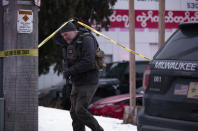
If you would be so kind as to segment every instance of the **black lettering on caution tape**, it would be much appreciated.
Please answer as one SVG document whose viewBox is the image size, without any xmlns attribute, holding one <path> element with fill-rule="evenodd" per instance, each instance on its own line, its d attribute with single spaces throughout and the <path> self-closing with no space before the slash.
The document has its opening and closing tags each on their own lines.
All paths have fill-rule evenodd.
<svg viewBox="0 0 198 131">
<path fill-rule="evenodd" d="M 13 50 L 10 50 L 0 51 L 0 57 L 4 57 L 19 56 L 38 56 L 38 49 L 17 49 Z"/>
</svg>

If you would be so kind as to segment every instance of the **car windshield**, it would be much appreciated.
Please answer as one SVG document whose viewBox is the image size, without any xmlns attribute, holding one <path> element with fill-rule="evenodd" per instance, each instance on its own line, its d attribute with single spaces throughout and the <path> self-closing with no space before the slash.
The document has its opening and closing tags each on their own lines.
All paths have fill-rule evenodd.
<svg viewBox="0 0 198 131">
<path fill-rule="evenodd" d="M 198 60 L 198 30 L 195 28 L 194 28 L 191 27 L 176 31 L 176 33 L 166 42 L 164 47 L 158 52 L 154 58 L 157 59 L 177 60 Z"/>
<path fill-rule="evenodd" d="M 122 62 L 124 63 L 115 63 L 111 66 L 110 70 L 106 73 L 106 77 L 109 78 L 120 78 L 123 73 L 125 73 L 126 68 L 128 65 L 128 63 L 126 62 Z"/>
<path fill-rule="evenodd" d="M 127 61 L 125 62 L 119 62 L 113 63 L 105 73 L 104 76 L 107 78 L 116 78 L 120 79 L 118 78 L 122 77 L 122 75 L 127 74 L 129 74 L 129 62 Z M 136 75 L 141 74 L 143 73 L 144 69 L 144 67 L 149 63 L 146 61 L 136 61 Z"/>
</svg>

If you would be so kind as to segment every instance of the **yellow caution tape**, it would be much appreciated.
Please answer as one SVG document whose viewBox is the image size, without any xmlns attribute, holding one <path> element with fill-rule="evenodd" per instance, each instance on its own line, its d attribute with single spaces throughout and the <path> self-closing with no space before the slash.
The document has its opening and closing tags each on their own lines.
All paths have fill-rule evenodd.
<svg viewBox="0 0 198 131">
<path fill-rule="evenodd" d="M 15 49 L 11 50 L 8 50 L 0 51 L 0 58 L 4 57 L 19 56 L 38 56 L 38 49 Z M 38 48 L 39 48 L 43 45 L 50 39 L 60 30 L 69 22 L 71 22 L 74 20 L 70 20 L 66 22 L 60 27 L 49 36 L 39 44 Z"/>
<path fill-rule="evenodd" d="M 99 35 L 102 36 L 113 43 L 123 48 L 131 53 L 132 53 L 141 57 L 149 61 L 150 61 L 152 60 L 148 58 L 130 49 L 115 41 L 104 35 L 93 28 L 79 21 L 78 22 L 79 24 L 85 27 Z"/>
<path fill-rule="evenodd" d="M 117 42 L 104 35 L 93 28 L 79 21 L 77 23 L 85 27 L 99 35 L 104 37 L 104 38 L 117 45 L 123 48 L 131 53 L 132 53 L 141 57 L 149 61 L 150 61 L 152 60 L 132 50 Z M 39 48 L 43 45 L 50 39 L 59 31 L 66 25 L 67 25 L 68 22 L 71 22 L 75 20 L 72 20 L 74 19 L 70 20 L 66 22 L 62 25 L 55 31 L 49 36 L 39 44 L 38 48 Z"/>
<path fill-rule="evenodd" d="M 74 20 L 70 20 L 68 21 L 63 24 L 49 36 L 40 43 L 38 47 L 39 48 L 42 46 L 49 40 L 59 31 L 66 25 L 67 25 L 68 22 L 72 22 Z"/>
<path fill-rule="evenodd" d="M 38 49 L 15 49 L 11 50 L 8 50 L 0 51 L 0 57 L 4 57 L 19 56 L 38 56 Z"/>
</svg>

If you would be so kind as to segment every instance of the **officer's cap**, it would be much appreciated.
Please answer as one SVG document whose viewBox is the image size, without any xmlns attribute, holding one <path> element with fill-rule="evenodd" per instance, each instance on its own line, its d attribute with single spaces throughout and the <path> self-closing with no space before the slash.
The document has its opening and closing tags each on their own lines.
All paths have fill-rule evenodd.
<svg viewBox="0 0 198 131">
<path fill-rule="evenodd" d="M 76 31 L 77 29 L 73 23 L 69 22 L 68 21 L 67 25 L 64 26 L 60 31 L 60 33 L 72 31 Z"/>
</svg>

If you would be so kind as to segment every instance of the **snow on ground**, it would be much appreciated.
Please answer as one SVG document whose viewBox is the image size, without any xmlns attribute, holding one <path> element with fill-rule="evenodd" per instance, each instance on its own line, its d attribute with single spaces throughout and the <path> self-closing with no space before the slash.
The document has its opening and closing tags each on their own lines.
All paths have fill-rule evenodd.
<svg viewBox="0 0 198 131">
<path fill-rule="evenodd" d="M 50 108 L 43 107 L 39 106 L 39 131 L 73 131 L 72 126 L 72 121 L 70 117 L 70 115 L 68 111 L 58 109 Z M 137 127 L 130 124 L 122 124 L 123 121 L 122 120 L 110 118 L 98 116 L 94 116 L 98 121 L 100 124 L 104 129 L 104 131 L 137 131 Z M 91 131 L 90 129 L 86 127 L 86 131 Z"/>
</svg>

